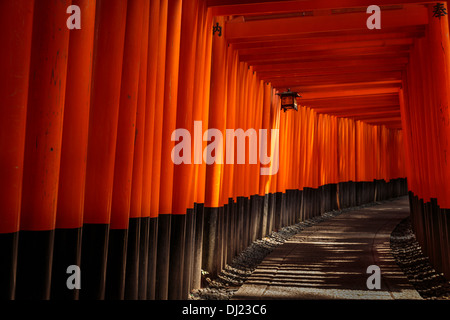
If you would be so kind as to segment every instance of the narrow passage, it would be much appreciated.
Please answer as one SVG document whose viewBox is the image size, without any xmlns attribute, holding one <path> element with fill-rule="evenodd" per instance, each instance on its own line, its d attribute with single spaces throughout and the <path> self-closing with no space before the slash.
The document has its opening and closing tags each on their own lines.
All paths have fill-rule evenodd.
<svg viewBox="0 0 450 320">
<path fill-rule="evenodd" d="M 398 223 L 409 215 L 408 199 L 405 197 L 376 206 L 364 208 L 346 213 L 307 229 L 296 235 L 270 253 L 254 271 L 244 284 L 234 295 L 232 299 L 417 299 L 421 299 L 420 295 L 408 282 L 407 278 L 397 265 L 390 251 L 390 235 Z M 368 289 L 366 281 L 373 273 L 367 273 L 367 268 L 373 264 L 379 267 L 381 272 L 380 289 Z"/>
</svg>

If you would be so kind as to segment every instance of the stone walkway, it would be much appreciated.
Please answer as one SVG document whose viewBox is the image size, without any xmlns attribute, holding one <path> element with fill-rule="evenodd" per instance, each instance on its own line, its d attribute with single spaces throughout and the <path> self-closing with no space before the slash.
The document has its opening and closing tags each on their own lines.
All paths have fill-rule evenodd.
<svg viewBox="0 0 450 320">
<path fill-rule="evenodd" d="M 406 197 L 379 205 L 345 213 L 334 218 L 311 227 L 294 236 L 270 253 L 235 294 L 232 299 L 363 299 L 371 300 L 378 299 L 422 299 L 418 293 L 408 282 L 406 277 L 396 264 L 394 259 L 390 252 L 390 235 L 392 231 L 400 221 L 409 215 L 408 201 Z M 367 274 L 367 268 L 372 265 L 379 266 L 381 273 L 381 289 L 368 290 L 366 282 L 372 274 Z"/>
</svg>

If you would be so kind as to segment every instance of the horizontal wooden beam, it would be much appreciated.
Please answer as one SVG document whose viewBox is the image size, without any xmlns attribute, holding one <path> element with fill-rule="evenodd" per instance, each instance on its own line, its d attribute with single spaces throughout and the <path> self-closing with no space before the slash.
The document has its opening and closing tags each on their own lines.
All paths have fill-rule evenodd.
<svg viewBox="0 0 450 320">
<path fill-rule="evenodd" d="M 307 44 L 300 41 L 291 41 L 283 45 L 268 47 L 238 49 L 239 55 L 242 57 L 247 55 L 266 54 L 273 54 L 293 52 L 326 51 L 342 49 L 347 49 L 370 48 L 379 47 L 384 48 L 392 46 L 413 45 L 413 38 L 404 38 L 402 39 L 396 39 L 356 41 L 346 41 L 324 42 L 316 44 Z"/>
<path fill-rule="evenodd" d="M 298 104 L 312 107 L 317 108 L 332 108 L 373 107 L 399 106 L 399 99 L 398 94 L 386 94 L 382 95 L 375 95 L 359 97 L 337 97 L 318 99 L 303 99 L 301 98 L 297 100 Z"/>
<path fill-rule="evenodd" d="M 302 94 L 306 93 L 329 92 L 336 92 L 350 90 L 374 89 L 377 88 L 400 88 L 402 84 L 402 81 L 396 80 L 391 80 L 387 81 L 380 81 L 360 82 L 355 84 L 349 83 L 340 84 L 322 85 L 315 85 L 299 87 L 295 87 L 291 88 L 292 91 L 301 92 Z"/>
<path fill-rule="evenodd" d="M 350 97 L 354 98 L 357 97 L 363 97 L 381 94 L 387 94 L 394 93 L 394 94 L 399 92 L 399 88 L 393 87 L 388 87 L 386 88 L 374 88 L 354 90 L 331 91 L 317 92 L 302 92 L 301 94 L 303 99 L 310 99 L 308 100 L 315 99 L 325 98 Z"/>
<path fill-rule="evenodd" d="M 366 104 L 355 105 L 349 108 L 348 105 L 335 105 L 333 106 L 328 104 L 323 106 L 317 105 L 313 103 L 302 103 L 299 105 L 306 106 L 312 108 L 317 112 L 324 113 L 338 112 L 339 110 L 346 111 L 352 111 L 356 112 L 360 109 L 378 109 L 385 108 L 389 110 L 399 110 L 401 106 L 397 105 L 393 105 L 393 102 L 387 102 L 381 103 Z"/>
<path fill-rule="evenodd" d="M 382 55 L 395 55 L 408 54 L 410 47 L 409 45 L 402 45 L 398 46 L 376 47 L 342 48 L 344 49 L 317 50 L 303 50 L 287 52 L 240 55 L 240 59 L 247 62 L 251 65 L 255 64 L 277 62 L 275 61 L 299 60 L 312 59 L 310 58 L 319 59 L 337 59 L 340 57 L 358 57 Z"/>
<path fill-rule="evenodd" d="M 288 79 L 275 80 L 270 83 L 276 88 L 290 88 L 296 86 L 308 85 L 315 84 L 323 84 L 346 83 L 352 83 L 373 81 L 382 80 L 401 80 L 402 76 L 402 73 L 398 71 L 394 71 L 392 72 L 385 72 L 363 73 L 359 74 L 357 73 L 353 73 L 341 75 L 327 76 L 329 75 L 321 76 L 313 76 L 299 77 Z"/>
<path fill-rule="evenodd" d="M 373 112 L 368 112 L 346 113 L 348 114 L 342 113 L 338 115 L 343 115 L 347 117 L 359 120 L 368 120 L 392 118 L 394 117 L 397 118 L 401 118 L 401 115 L 400 110 L 391 110 L 393 111 Z"/>
<path fill-rule="evenodd" d="M 340 75 L 344 74 L 353 73 L 351 69 L 347 68 L 335 67 L 337 68 L 315 69 L 304 69 L 286 70 L 263 72 L 258 72 L 259 78 L 263 80 L 268 81 L 274 80 L 282 78 L 289 78 L 305 76 L 334 75 Z M 401 66 L 372 66 L 362 66 L 357 69 L 355 73 L 365 73 L 380 72 L 397 71 L 401 71 L 405 69 Z"/>
<path fill-rule="evenodd" d="M 271 36 L 282 36 L 300 34 L 347 31 L 356 31 L 376 32 L 379 30 L 368 30 L 366 24 L 368 16 L 365 12 L 359 13 L 337 14 L 326 16 L 291 18 L 254 21 L 244 22 L 227 22 L 225 28 L 225 35 L 227 39 L 262 37 Z M 382 13 L 382 28 L 395 28 L 409 26 L 423 25 L 428 24 L 428 9 L 425 7 L 408 7 L 404 9 L 387 11 Z"/>
<path fill-rule="evenodd" d="M 297 103 L 304 104 L 311 104 L 318 107 L 320 106 L 325 107 L 343 106 L 344 107 L 358 106 L 375 105 L 395 105 L 399 104 L 398 94 L 386 94 L 382 95 L 378 95 L 350 97 L 337 97 L 318 99 L 306 99 L 300 98 Z"/>
<path fill-rule="evenodd" d="M 424 31 L 422 26 L 417 30 L 410 30 L 402 32 L 367 33 L 349 34 L 343 34 L 323 37 L 300 37 L 293 39 L 273 39 L 261 41 L 231 42 L 231 44 L 235 50 L 256 49 L 263 49 L 284 47 L 299 43 L 306 46 L 329 44 L 353 42 L 378 41 L 403 40 L 418 38 L 424 36 Z"/>
<path fill-rule="evenodd" d="M 395 116 L 397 117 L 381 118 L 375 118 L 360 120 L 367 123 L 378 124 L 382 124 L 390 122 L 401 122 L 401 117 L 399 116 Z"/>
<path fill-rule="evenodd" d="M 380 6 L 403 5 L 413 4 L 432 3 L 432 1 L 410 0 L 381 0 L 376 2 L 369 0 L 351 0 L 341 1 L 319 0 L 305 0 L 289 1 L 283 0 L 279 1 L 269 0 L 236 0 L 207 0 L 207 5 L 211 8 L 212 14 L 216 16 L 227 15 L 253 15 L 272 14 L 292 12 L 300 12 L 313 10 L 330 9 L 334 9 L 367 7 L 373 4 L 376 4 Z"/>
<path fill-rule="evenodd" d="M 310 107 L 313 108 L 317 113 L 334 114 L 354 114 L 365 111 L 370 112 L 373 110 L 377 110 L 377 112 L 388 112 L 395 111 L 399 113 L 400 109 L 399 105 L 388 105 L 386 106 L 380 106 L 375 108 L 366 106 L 360 107 L 362 106 L 354 107 L 356 106 L 350 107 L 330 107 L 324 108 Z"/>
<path fill-rule="evenodd" d="M 404 66 L 410 61 L 408 56 L 391 56 L 363 57 L 349 57 L 337 59 L 329 59 L 325 60 L 321 59 L 309 59 L 305 61 L 288 61 L 270 64 L 253 64 L 253 70 L 257 72 L 266 71 L 282 70 L 305 69 L 310 69 L 333 68 L 339 67 L 350 68 L 358 68 L 362 66 Z"/>
</svg>

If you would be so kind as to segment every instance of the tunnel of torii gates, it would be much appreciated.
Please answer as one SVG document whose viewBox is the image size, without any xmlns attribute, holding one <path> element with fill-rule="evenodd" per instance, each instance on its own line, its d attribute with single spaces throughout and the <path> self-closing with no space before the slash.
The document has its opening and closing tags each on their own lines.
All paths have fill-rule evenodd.
<svg viewBox="0 0 450 320">
<path fill-rule="evenodd" d="M 450 135 L 449 102 L 450 48 L 447 3 L 404 0 L 305 0 L 301 1 L 227 0 L 6 0 L 0 2 L 0 296 L 5 299 L 186 299 L 192 289 L 200 287 L 203 270 L 213 276 L 253 241 L 285 226 L 328 212 L 409 194 L 412 225 L 418 241 L 438 272 L 450 277 L 449 249 L 450 169 L 448 148 Z M 282 111 L 279 93 L 288 90 L 299 93 L 297 110 Z M 381 28 L 369 28 L 369 5 L 378 4 Z M 246 143 L 244 161 L 238 161 L 242 140 Z"/>
</svg>

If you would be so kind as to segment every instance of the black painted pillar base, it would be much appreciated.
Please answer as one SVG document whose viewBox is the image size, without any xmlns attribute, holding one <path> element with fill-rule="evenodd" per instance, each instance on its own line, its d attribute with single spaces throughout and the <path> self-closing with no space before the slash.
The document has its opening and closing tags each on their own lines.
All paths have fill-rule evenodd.
<svg viewBox="0 0 450 320">
<path fill-rule="evenodd" d="M 125 287 L 124 300 L 137 300 L 139 296 L 138 297 L 139 285 L 139 254 L 140 238 L 141 218 L 130 218 L 129 221 L 127 248 L 126 268 L 125 281 Z"/>
<path fill-rule="evenodd" d="M 258 197 L 257 195 L 254 195 L 250 196 L 250 223 L 249 228 L 250 232 L 249 237 L 249 244 L 256 240 L 257 230 L 257 221 L 258 223 L 257 217 L 259 208 L 258 201 Z"/>
<path fill-rule="evenodd" d="M 168 300 L 169 273 L 170 251 L 171 229 L 171 214 L 163 214 L 158 216 L 158 230 L 156 272 L 156 300 Z"/>
<path fill-rule="evenodd" d="M 77 300 L 79 297 L 80 289 L 69 289 L 66 283 L 68 278 L 72 273 L 67 274 L 67 268 L 72 265 L 81 266 L 81 242 L 82 228 L 76 228 L 72 229 L 56 229 L 55 231 L 54 248 L 52 268 L 51 291 L 51 300 Z"/>
<path fill-rule="evenodd" d="M 216 242 L 215 257 L 215 273 L 218 274 L 222 269 L 223 264 L 224 260 L 223 258 L 224 246 L 224 207 L 219 207 L 218 209 L 217 226 Z"/>
<path fill-rule="evenodd" d="M 202 265 L 202 269 L 210 273 L 212 277 L 217 276 L 218 272 L 216 268 L 216 253 L 215 251 L 217 247 L 217 236 L 218 214 L 219 208 L 204 207 L 204 229 L 203 234 Z"/>
<path fill-rule="evenodd" d="M 244 245 L 243 249 L 247 248 L 251 242 L 251 198 L 246 196 L 245 201 L 244 209 L 243 224 L 243 235 Z"/>
<path fill-rule="evenodd" d="M 138 259 L 136 263 L 138 264 L 137 268 L 138 274 L 137 295 L 139 300 L 147 300 L 148 285 L 148 281 L 149 245 L 149 229 L 150 217 L 142 217 L 141 216 L 139 226 L 137 224 L 135 228 L 139 228 L 139 236 L 136 240 L 137 240 L 137 249 Z"/>
<path fill-rule="evenodd" d="M 337 184 L 333 184 L 332 187 L 332 210 L 338 210 L 338 199 Z"/>
<path fill-rule="evenodd" d="M 274 221 L 276 206 L 276 194 L 274 193 L 270 193 L 269 195 L 268 210 L 268 214 L 267 233 L 269 236 L 274 230 Z"/>
<path fill-rule="evenodd" d="M 310 198 L 310 188 L 306 187 L 302 190 L 302 203 L 301 207 L 302 215 L 304 220 L 307 220 L 311 218 Z"/>
<path fill-rule="evenodd" d="M 195 219 L 194 223 L 195 233 L 194 243 L 193 262 L 193 272 L 191 288 L 193 289 L 197 289 L 201 288 L 201 271 L 202 267 L 203 245 L 203 241 L 204 219 L 204 205 L 199 203 L 194 203 L 194 211 Z"/>
<path fill-rule="evenodd" d="M 111 229 L 109 235 L 106 278 L 105 293 L 105 299 L 110 300 L 123 300 L 125 291 L 125 274 L 127 254 L 127 245 L 128 229 Z"/>
<path fill-rule="evenodd" d="M 229 197 L 228 206 L 228 210 L 227 214 L 228 218 L 228 226 L 227 239 L 228 237 L 227 246 L 227 261 L 231 261 L 236 254 L 236 234 L 235 236 L 237 224 L 236 221 L 236 210 L 237 206 L 233 199 Z"/>
<path fill-rule="evenodd" d="M 260 239 L 264 238 L 268 233 L 267 231 L 268 227 L 269 207 L 269 194 L 265 194 L 264 196 L 261 196 L 261 210 L 260 208 L 261 216 L 260 225 L 258 237 Z"/>
<path fill-rule="evenodd" d="M 285 209 L 283 217 L 282 227 L 284 227 L 291 224 L 292 206 L 292 190 L 286 190 L 284 194 L 285 200 Z"/>
<path fill-rule="evenodd" d="M 237 212 L 236 216 L 237 222 L 237 238 L 236 240 L 238 244 L 237 250 L 237 254 L 241 253 L 245 247 L 244 238 L 244 230 L 245 232 L 244 223 L 245 212 L 246 200 L 248 198 L 242 197 L 237 197 Z"/>
<path fill-rule="evenodd" d="M 183 277 L 184 257 L 186 225 L 186 215 L 172 214 L 171 219 L 170 246 L 168 289 L 168 300 L 180 300 L 182 297 Z"/>
<path fill-rule="evenodd" d="M 108 247 L 109 233 L 109 224 L 83 224 L 81 258 L 81 281 L 80 300 L 103 300 L 105 296 L 105 285 Z"/>
<path fill-rule="evenodd" d="M 16 300 L 50 300 L 51 284 L 52 258 L 53 256 L 54 234 L 55 230 L 47 231 L 20 231 L 19 236 L 16 283 Z"/>
<path fill-rule="evenodd" d="M 142 253 L 140 256 L 141 263 L 140 264 L 140 275 L 141 273 L 141 269 L 143 269 L 147 266 L 146 274 L 147 274 L 146 279 L 147 283 L 146 287 L 147 291 L 144 298 L 144 293 L 141 294 L 141 287 L 140 285 L 139 299 L 156 300 L 156 277 L 157 255 L 158 228 L 159 222 L 159 217 L 149 217 L 147 218 L 143 218 L 142 223 L 145 224 L 141 229 L 141 239 L 143 238 L 142 231 L 146 229 L 145 243 L 146 243 L 145 247 L 141 245 L 141 251 L 145 253 L 146 258 L 144 260 Z M 141 240 L 141 244 L 144 242 L 145 241 Z M 140 282 L 144 281 L 141 278 Z"/>
<path fill-rule="evenodd" d="M 281 229 L 282 225 L 282 213 L 283 211 L 282 206 L 284 202 L 282 201 L 283 197 L 283 193 L 281 192 L 277 192 L 275 195 L 276 199 L 276 203 L 274 221 L 274 231 L 278 231 Z"/>
<path fill-rule="evenodd" d="M 430 263 L 438 273 L 442 273 L 446 279 L 450 279 L 450 230 L 450 210 L 441 208 L 439 206 L 436 198 L 432 198 L 427 202 L 415 195 L 413 192 L 409 191 L 410 213 L 412 228 L 417 240 L 423 251 L 424 255 L 428 256 Z"/>
<path fill-rule="evenodd" d="M 0 300 L 13 300 L 15 297 L 16 275 L 18 246 L 18 242 L 19 232 L 10 233 L 0 234 L 0 255 L 1 259 L 0 268 Z"/>
<path fill-rule="evenodd" d="M 186 229 L 184 251 L 183 279 L 181 293 L 181 299 L 185 300 L 188 299 L 190 291 L 192 290 L 191 283 L 192 283 L 194 254 L 195 226 L 195 214 L 194 209 L 187 209 L 186 218 Z"/>
</svg>

